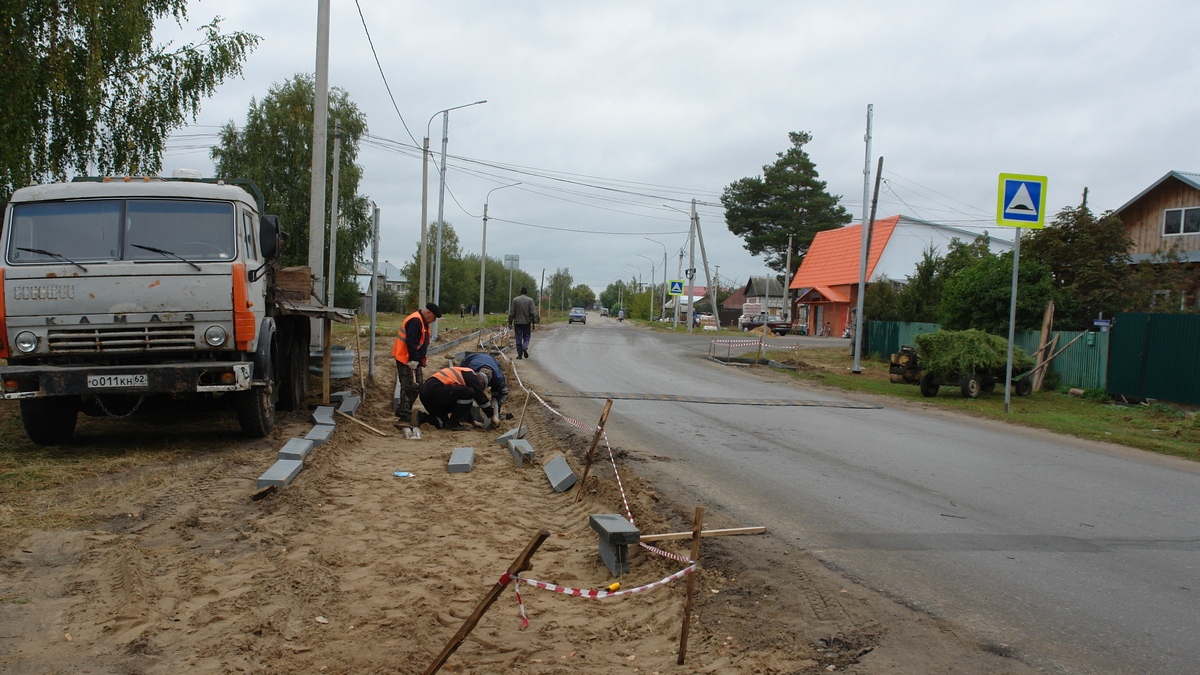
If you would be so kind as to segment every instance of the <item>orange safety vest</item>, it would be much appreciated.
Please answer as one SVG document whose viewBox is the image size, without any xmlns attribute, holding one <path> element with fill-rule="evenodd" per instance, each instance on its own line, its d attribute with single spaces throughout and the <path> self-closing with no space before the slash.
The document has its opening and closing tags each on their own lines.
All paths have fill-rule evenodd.
<svg viewBox="0 0 1200 675">
<path fill-rule="evenodd" d="M 431 376 L 436 378 L 444 384 L 450 386 L 458 385 L 459 386 L 467 386 L 464 376 L 465 373 L 473 373 L 473 369 L 460 367 L 447 367 L 436 372 Z"/>
<path fill-rule="evenodd" d="M 402 324 L 393 347 L 393 355 L 396 361 L 406 364 L 411 360 L 406 339 L 406 327 L 409 321 L 415 318 L 420 322 L 422 332 L 420 342 L 418 348 L 426 346 L 429 340 L 429 331 L 419 310 L 409 315 Z"/>
</svg>

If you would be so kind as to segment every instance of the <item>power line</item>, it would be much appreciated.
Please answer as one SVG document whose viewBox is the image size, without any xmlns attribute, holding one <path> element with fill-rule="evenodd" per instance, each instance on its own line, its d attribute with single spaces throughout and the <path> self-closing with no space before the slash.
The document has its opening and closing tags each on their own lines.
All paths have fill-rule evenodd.
<svg viewBox="0 0 1200 675">
<path fill-rule="evenodd" d="M 366 23 L 359 1 L 355 0 L 356 5 L 368 42 L 387 92 L 395 110 L 405 130 L 408 134 L 415 144 L 416 142 L 403 117 L 399 110 L 385 75 Z"/>
</svg>

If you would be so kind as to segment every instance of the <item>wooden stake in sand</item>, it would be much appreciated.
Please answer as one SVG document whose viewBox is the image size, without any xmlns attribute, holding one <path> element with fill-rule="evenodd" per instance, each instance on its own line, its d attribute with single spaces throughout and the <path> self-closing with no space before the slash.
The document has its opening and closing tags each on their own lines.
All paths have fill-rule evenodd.
<svg viewBox="0 0 1200 675">
<path fill-rule="evenodd" d="M 384 437 L 390 437 L 390 435 L 358 419 L 339 410 L 335 410 L 336 413 L 364 427 Z"/>
<path fill-rule="evenodd" d="M 767 527 L 763 526 L 757 526 L 753 527 L 731 528 L 724 529 L 705 530 L 700 533 L 702 537 L 722 536 L 765 533 Z M 690 531 L 685 532 L 681 532 L 647 535 L 641 535 L 638 540 L 642 542 L 660 541 L 689 538 L 694 534 Z"/>
<path fill-rule="evenodd" d="M 581 497 L 584 487 L 594 456 L 599 441 L 604 431 L 605 424 L 613 402 L 612 399 L 607 399 L 590 447 L 586 456 L 586 460 L 583 474 L 579 481 L 579 488 L 576 493 L 574 503 L 578 503 Z"/>
<path fill-rule="evenodd" d="M 685 662 L 688 635 L 690 624 L 690 617 L 692 610 L 692 600 L 696 576 L 699 568 L 687 576 L 682 629 L 680 639 L 680 646 L 677 664 L 682 666 Z M 704 511 L 703 506 L 696 506 L 692 538 L 691 555 L 690 559 L 694 562 L 698 562 Z"/>
<path fill-rule="evenodd" d="M 467 637 L 484 614 L 498 598 L 500 594 L 512 580 L 512 576 L 530 568 L 529 562 L 532 556 L 549 535 L 548 530 L 540 530 L 519 557 L 514 561 L 502 578 L 498 580 L 436 659 L 425 672 L 424 675 L 432 675 L 439 670 Z"/>
<path fill-rule="evenodd" d="M 360 378 L 360 388 L 365 399 L 366 388 L 365 379 L 365 369 L 362 364 L 361 345 L 359 318 L 357 312 L 354 314 L 355 328 L 355 341 L 356 363 L 358 366 Z"/>
</svg>

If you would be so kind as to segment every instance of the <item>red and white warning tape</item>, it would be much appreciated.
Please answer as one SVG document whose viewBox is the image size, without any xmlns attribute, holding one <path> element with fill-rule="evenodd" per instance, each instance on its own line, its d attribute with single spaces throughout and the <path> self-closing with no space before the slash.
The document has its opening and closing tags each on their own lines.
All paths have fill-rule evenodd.
<svg viewBox="0 0 1200 675">
<path fill-rule="evenodd" d="M 691 563 L 688 567 L 657 581 L 634 588 L 612 591 L 604 589 L 584 589 L 568 587 L 514 575 L 510 579 L 518 584 L 523 583 L 537 588 L 571 596 L 592 599 L 599 599 L 629 595 L 640 593 L 655 589 L 682 578 L 696 571 L 697 563 Z"/>
</svg>

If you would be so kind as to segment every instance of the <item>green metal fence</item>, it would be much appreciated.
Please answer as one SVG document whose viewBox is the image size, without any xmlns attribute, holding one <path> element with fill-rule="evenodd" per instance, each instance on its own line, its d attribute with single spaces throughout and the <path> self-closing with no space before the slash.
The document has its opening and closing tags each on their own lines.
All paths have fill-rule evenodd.
<svg viewBox="0 0 1200 675">
<path fill-rule="evenodd" d="M 1094 388 L 1105 388 L 1108 376 L 1109 333 L 1087 332 L 1054 331 L 1050 336 L 1059 335 L 1056 350 L 1064 350 L 1054 358 L 1049 371 L 1058 374 L 1060 383 L 1067 386 L 1089 389 Z M 901 345 L 915 345 L 914 336 L 920 333 L 934 332 L 940 329 L 940 324 L 921 323 L 868 321 L 867 333 L 868 343 L 866 351 L 868 355 L 885 360 L 892 353 L 898 352 Z M 1037 351 L 1041 332 L 1037 331 L 1017 331 L 1013 342 L 1032 355 Z"/>
<path fill-rule="evenodd" d="M 1107 388 L 1109 395 L 1120 395 L 1144 399 L 1156 399 L 1200 406 L 1200 316 L 1167 314 L 1128 313 L 1116 315 L 1113 322 Z"/>
<path fill-rule="evenodd" d="M 902 345 L 915 346 L 914 338 L 916 334 L 935 332 L 940 329 L 940 325 L 935 323 L 871 321 L 867 321 L 867 339 L 866 354 L 886 361 L 892 353 L 897 353 Z"/>
</svg>

